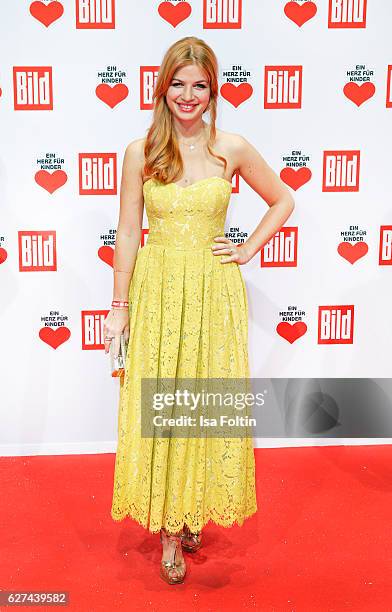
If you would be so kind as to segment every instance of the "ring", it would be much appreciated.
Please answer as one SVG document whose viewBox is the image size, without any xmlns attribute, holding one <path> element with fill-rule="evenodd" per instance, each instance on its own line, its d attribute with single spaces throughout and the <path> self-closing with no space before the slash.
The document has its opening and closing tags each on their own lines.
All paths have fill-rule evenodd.
<svg viewBox="0 0 392 612">
<path fill-rule="evenodd" d="M 105 341 L 110 341 L 115 337 L 105 337 Z"/>
</svg>

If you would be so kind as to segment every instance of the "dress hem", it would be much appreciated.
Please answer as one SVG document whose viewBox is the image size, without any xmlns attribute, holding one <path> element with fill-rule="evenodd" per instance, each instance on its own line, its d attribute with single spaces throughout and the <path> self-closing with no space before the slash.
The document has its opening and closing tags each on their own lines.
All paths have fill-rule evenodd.
<svg viewBox="0 0 392 612">
<path fill-rule="evenodd" d="M 245 520 L 257 513 L 258 507 L 256 507 L 244 514 L 241 518 L 237 518 L 231 521 L 223 520 L 216 518 L 209 517 L 203 524 L 200 529 L 194 530 L 195 531 L 199 531 L 205 527 L 210 523 L 226 528 L 237 526 L 241 527 L 244 524 Z M 110 516 L 114 522 L 121 522 L 127 518 L 134 521 L 152 534 L 159 533 L 161 528 L 166 528 L 170 533 L 170 529 L 164 525 L 155 529 L 150 529 L 148 522 L 144 522 L 132 515 L 131 511 L 127 510 L 123 514 L 114 516 L 112 513 Z M 192 526 L 187 523 L 187 519 L 184 519 L 184 523 L 188 525 L 192 532 Z M 177 529 L 174 533 L 179 530 Z"/>
</svg>

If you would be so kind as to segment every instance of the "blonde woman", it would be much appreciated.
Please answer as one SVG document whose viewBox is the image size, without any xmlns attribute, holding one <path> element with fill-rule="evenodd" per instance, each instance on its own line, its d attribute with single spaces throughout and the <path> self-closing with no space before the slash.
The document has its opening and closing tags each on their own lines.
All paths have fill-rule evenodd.
<svg viewBox="0 0 392 612">
<path fill-rule="evenodd" d="M 167 51 L 161 64 L 155 88 L 153 120 L 145 138 L 136 139 L 127 146 L 123 163 L 119 217 L 114 258 L 114 284 L 112 308 L 104 322 L 105 352 L 109 351 L 111 341 L 117 356 L 122 332 L 129 341 L 124 377 L 121 382 L 118 422 L 118 436 L 111 517 L 118 522 L 128 516 L 153 533 L 159 533 L 163 549 L 159 575 L 170 585 L 184 581 L 186 566 L 183 550 L 194 553 L 202 544 L 201 529 L 210 521 L 224 527 L 240 524 L 257 511 L 253 438 L 148 437 L 141 435 L 141 379 L 178 378 L 249 378 L 247 338 L 248 330 L 248 305 L 245 284 L 240 270 L 283 225 L 295 206 L 287 188 L 254 147 L 242 135 L 217 129 L 218 69 L 215 53 L 204 41 L 192 36 L 176 41 Z M 232 188 L 232 176 L 236 172 L 270 207 L 246 242 L 238 246 L 224 236 L 224 225 Z M 140 249 L 144 204 L 148 215 L 149 231 L 147 243 Z M 211 119 L 208 124 L 203 117 L 207 110 Z"/>
</svg>

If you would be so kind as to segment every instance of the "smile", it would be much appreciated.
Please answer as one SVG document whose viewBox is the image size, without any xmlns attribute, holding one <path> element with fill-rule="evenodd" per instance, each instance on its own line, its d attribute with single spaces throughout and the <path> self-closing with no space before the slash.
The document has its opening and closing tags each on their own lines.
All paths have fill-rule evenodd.
<svg viewBox="0 0 392 612">
<path fill-rule="evenodd" d="M 192 111 L 195 106 L 197 106 L 196 104 L 192 105 L 183 104 L 179 103 L 177 103 L 181 110 L 185 112 L 188 112 Z"/>
</svg>

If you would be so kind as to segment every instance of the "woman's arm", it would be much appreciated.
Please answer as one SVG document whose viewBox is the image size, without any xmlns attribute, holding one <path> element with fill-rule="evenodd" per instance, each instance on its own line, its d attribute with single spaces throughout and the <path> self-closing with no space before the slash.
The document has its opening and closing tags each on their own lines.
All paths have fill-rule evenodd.
<svg viewBox="0 0 392 612">
<path fill-rule="evenodd" d="M 116 237 L 113 264 L 114 279 L 113 294 L 113 299 L 122 300 L 128 300 L 129 287 L 135 265 L 136 257 L 140 242 L 144 201 L 141 168 L 141 162 L 144 158 L 143 138 L 130 143 L 126 149 L 123 162 L 120 198 L 120 209 Z M 109 352 L 111 342 L 113 342 L 113 349 L 115 358 L 119 354 L 120 342 L 120 337 L 123 332 L 127 341 L 129 337 L 129 316 L 127 307 L 112 308 L 105 319 L 103 327 L 105 342 L 105 353 Z"/>
<path fill-rule="evenodd" d="M 143 184 L 141 170 L 141 164 L 143 157 L 143 138 L 130 142 L 126 149 L 123 162 L 120 196 L 120 207 L 113 262 L 114 279 L 113 294 L 113 299 L 122 300 L 128 300 L 129 286 L 134 268 L 141 237 L 144 201 L 143 194 Z"/>
<path fill-rule="evenodd" d="M 294 200 L 286 186 L 280 178 L 272 169 L 253 145 L 240 135 L 236 135 L 236 139 L 233 151 L 235 165 L 240 175 L 253 190 L 260 195 L 267 204 L 269 208 L 254 231 L 244 243 L 238 246 L 241 252 L 241 257 L 239 252 L 223 261 L 227 262 L 240 259 L 240 263 L 247 263 L 270 239 L 284 224 L 292 212 L 295 206 Z"/>
<path fill-rule="evenodd" d="M 271 168 L 255 147 L 242 136 L 238 136 L 237 155 L 237 162 L 238 172 L 253 190 L 268 204 L 269 208 L 256 228 L 243 245 L 250 260 L 255 255 L 285 223 L 293 211 L 295 205 L 294 200 L 286 186 L 278 175 Z"/>
</svg>

